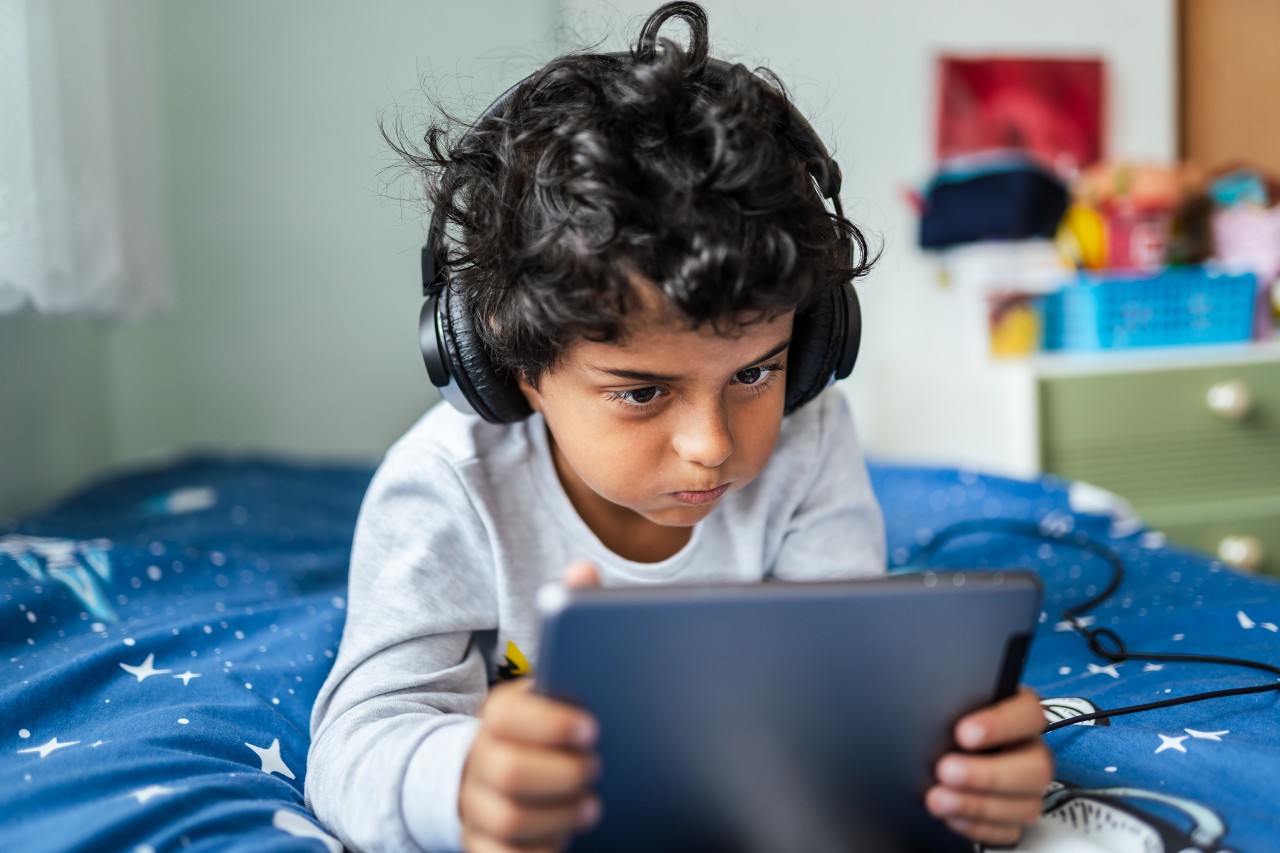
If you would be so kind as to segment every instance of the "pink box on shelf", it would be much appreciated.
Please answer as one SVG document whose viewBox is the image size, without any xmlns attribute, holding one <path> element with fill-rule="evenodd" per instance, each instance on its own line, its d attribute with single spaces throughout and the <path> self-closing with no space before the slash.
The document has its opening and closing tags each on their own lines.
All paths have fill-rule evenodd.
<svg viewBox="0 0 1280 853">
<path fill-rule="evenodd" d="M 1261 282 L 1270 283 L 1280 274 L 1280 206 L 1268 208 L 1242 205 L 1220 210 L 1213 215 L 1213 228 L 1217 259 L 1230 267 L 1247 269 L 1255 273 Z"/>
<path fill-rule="evenodd" d="M 1258 308 L 1255 312 L 1254 337 L 1259 340 L 1269 338 L 1274 334 L 1270 308 L 1272 290 L 1280 276 L 1280 206 L 1265 208 L 1252 205 L 1239 205 L 1217 211 L 1212 218 L 1216 258 L 1225 268 L 1252 272 L 1258 277 Z"/>
</svg>

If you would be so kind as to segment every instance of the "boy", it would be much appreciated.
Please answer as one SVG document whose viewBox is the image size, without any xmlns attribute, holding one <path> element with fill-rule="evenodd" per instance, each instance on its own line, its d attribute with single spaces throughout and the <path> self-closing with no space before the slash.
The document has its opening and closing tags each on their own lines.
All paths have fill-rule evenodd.
<svg viewBox="0 0 1280 853">
<path fill-rule="evenodd" d="M 586 54 L 564 56 L 544 67 L 446 152 L 438 127 L 427 134 L 427 151 L 397 150 L 437 178 L 427 184 L 437 219 L 457 226 L 464 253 L 453 258 L 445 338 L 462 340 L 460 360 L 492 362 L 496 372 L 481 385 L 510 385 L 487 423 L 440 405 L 390 449 L 364 500 L 353 545 L 348 618 L 338 659 L 314 706 L 307 801 L 348 846 L 370 850 L 556 851 L 601 816 L 591 785 L 601 769 L 593 751 L 598 724 L 583 711 L 531 694 L 527 680 L 490 684 L 530 672 L 537 655 L 537 591 L 548 582 L 623 584 L 828 579 L 882 573 L 885 565 L 881 520 L 842 395 L 835 389 L 798 394 L 802 339 L 813 334 L 814 307 L 868 269 L 864 237 L 849 220 L 829 213 L 814 189 L 813 151 L 795 142 L 795 114 L 778 87 L 737 65 L 718 77 L 709 68 L 705 14 L 694 4 L 673 2 L 647 20 L 630 59 Z M 1037 817 L 1053 763 L 1038 736 L 1043 721 L 1035 695 L 1027 692 L 961 721 L 956 739 L 974 753 L 944 756 L 927 805 L 963 834 L 986 843 L 1009 844 Z M 670 17 L 683 18 L 691 32 L 687 51 L 656 35 Z"/>
</svg>

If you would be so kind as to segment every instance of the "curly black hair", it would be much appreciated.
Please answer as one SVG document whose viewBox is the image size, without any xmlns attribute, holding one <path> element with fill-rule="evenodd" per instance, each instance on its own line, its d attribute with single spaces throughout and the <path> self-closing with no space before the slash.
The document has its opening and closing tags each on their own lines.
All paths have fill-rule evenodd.
<svg viewBox="0 0 1280 853">
<path fill-rule="evenodd" d="M 578 52 L 554 58 L 515 89 L 505 107 L 466 127 L 447 115 L 429 126 L 420 146 L 382 124 L 385 141 L 422 177 L 433 216 L 455 237 L 445 248 L 450 274 L 495 365 L 533 383 L 577 340 L 612 341 L 624 337 L 626 314 L 636 306 L 636 276 L 653 282 L 690 324 L 730 332 L 746 318 L 766 318 L 806 305 L 822 291 L 865 274 L 873 263 L 864 234 L 852 221 L 825 208 L 803 152 L 787 135 L 794 111 L 784 87 L 771 71 L 724 63 L 708 72 L 708 16 L 696 3 L 664 4 L 647 19 L 629 55 Z M 687 50 L 658 33 L 671 18 L 683 19 L 690 32 Z"/>
</svg>

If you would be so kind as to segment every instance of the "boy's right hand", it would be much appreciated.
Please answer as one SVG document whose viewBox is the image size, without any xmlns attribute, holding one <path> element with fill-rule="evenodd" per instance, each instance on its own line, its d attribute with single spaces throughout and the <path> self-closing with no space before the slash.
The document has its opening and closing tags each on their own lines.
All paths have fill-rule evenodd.
<svg viewBox="0 0 1280 853">
<path fill-rule="evenodd" d="M 489 853 L 499 851 L 557 851 L 563 849 L 572 834 L 587 829 L 598 820 L 601 805 L 592 790 L 599 768 L 594 749 L 597 733 L 596 723 L 586 711 L 531 693 L 531 679 L 499 685 L 491 691 L 482 711 L 480 730 L 472 746 L 464 768 L 459 797 L 459 808 L 464 846 L 469 853 Z"/>
<path fill-rule="evenodd" d="M 481 711 L 481 725 L 465 763 L 458 799 L 464 849 L 470 853 L 495 853 L 505 851 L 557 851 L 563 849 L 572 834 L 586 830 L 600 818 L 600 804 L 592 789 L 599 772 L 599 760 L 594 749 L 598 732 L 597 722 L 585 710 L 532 693 L 532 678 L 493 687 Z M 588 586 L 599 582 L 595 568 L 578 562 L 566 570 L 565 583 L 570 586 Z"/>
</svg>

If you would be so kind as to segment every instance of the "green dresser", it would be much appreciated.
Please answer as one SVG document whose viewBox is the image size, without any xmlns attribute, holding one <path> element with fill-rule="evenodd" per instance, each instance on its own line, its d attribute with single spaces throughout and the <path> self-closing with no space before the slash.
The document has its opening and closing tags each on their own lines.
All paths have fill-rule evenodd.
<svg viewBox="0 0 1280 853">
<path fill-rule="evenodd" d="M 1200 366 L 1042 375 L 1038 380 L 1039 432 L 1042 470 L 1091 482 L 1126 497 L 1141 517 L 1166 533 L 1172 542 L 1193 546 L 1249 568 L 1280 575 L 1280 361 L 1261 360 Z"/>
</svg>

